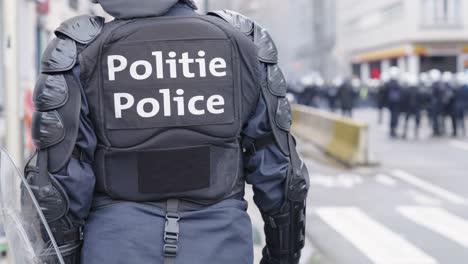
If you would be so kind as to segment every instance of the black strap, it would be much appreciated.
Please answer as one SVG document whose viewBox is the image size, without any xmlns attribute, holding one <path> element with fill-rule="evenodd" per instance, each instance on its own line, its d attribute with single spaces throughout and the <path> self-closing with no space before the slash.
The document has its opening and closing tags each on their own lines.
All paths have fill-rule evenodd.
<svg viewBox="0 0 468 264">
<path fill-rule="evenodd" d="M 75 228 L 68 230 L 61 230 L 61 227 L 56 228 L 52 227 L 52 231 L 54 235 L 54 237 L 56 241 L 59 246 L 62 246 L 67 244 L 78 243 L 83 240 L 83 231 L 81 227 L 79 228 Z"/>
<path fill-rule="evenodd" d="M 175 199 L 169 199 L 167 202 L 166 218 L 166 222 L 164 232 L 164 245 L 163 250 L 164 260 L 164 264 L 174 264 L 178 249 L 179 231 L 179 226 L 178 221 L 180 220 L 180 216 L 178 210 L 179 204 L 179 200 Z"/>
<path fill-rule="evenodd" d="M 244 154 L 248 156 L 250 156 L 254 154 L 258 151 L 270 145 L 275 144 L 276 140 L 273 133 L 272 133 L 265 135 L 256 139 L 255 139 L 248 144 L 244 148 Z"/>
<path fill-rule="evenodd" d="M 72 157 L 80 161 L 88 163 L 92 163 L 89 159 L 88 160 L 85 153 L 80 147 L 76 146 L 75 147 L 72 153 Z"/>
<path fill-rule="evenodd" d="M 49 172 L 48 163 L 48 149 L 43 149 L 38 151 L 36 165 L 37 163 L 37 172 L 35 175 L 34 183 L 38 188 L 38 192 L 37 194 L 39 198 L 45 198 L 54 195 L 54 188 L 52 185 L 50 177 L 52 177 Z"/>
</svg>

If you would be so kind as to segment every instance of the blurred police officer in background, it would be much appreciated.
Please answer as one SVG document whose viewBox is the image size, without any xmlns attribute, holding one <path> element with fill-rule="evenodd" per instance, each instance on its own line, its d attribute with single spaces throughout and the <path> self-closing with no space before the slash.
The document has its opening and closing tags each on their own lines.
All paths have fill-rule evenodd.
<svg viewBox="0 0 468 264">
<path fill-rule="evenodd" d="M 405 88 L 403 94 L 402 105 L 403 111 L 405 115 L 405 122 L 403 136 L 401 136 L 405 139 L 407 138 L 408 128 L 410 119 L 414 119 L 414 137 L 418 139 L 421 119 L 421 113 L 423 106 L 423 93 L 417 76 L 412 74 L 405 74 Z"/>
<path fill-rule="evenodd" d="M 298 264 L 304 243 L 305 219 L 305 202 L 308 189 L 308 173 L 296 150 L 295 141 L 290 134 L 291 110 L 286 97 L 286 82 L 279 67 L 277 50 L 268 32 L 249 18 L 230 11 L 220 11 L 204 16 L 195 13 L 196 5 L 190 0 L 97 0 L 105 10 L 117 19 L 107 24 L 102 17 L 81 16 L 65 21 L 55 32 L 56 36 L 43 55 L 41 73 L 34 96 L 37 111 L 34 115 L 33 136 L 38 151 L 36 164 L 30 164 L 26 169 L 29 181 L 52 229 L 67 263 L 158 263 L 195 264 L 218 263 L 228 264 L 253 263 L 251 222 L 246 212 L 247 204 L 243 198 L 245 181 L 253 185 L 255 202 L 261 211 L 265 224 L 266 245 L 261 264 Z"/>
<path fill-rule="evenodd" d="M 356 95 L 354 88 L 354 85 L 358 84 L 354 80 L 354 84 L 353 82 L 354 78 L 350 78 L 346 80 L 345 80 L 339 88 L 338 90 L 337 97 L 340 103 L 341 111 L 342 115 L 348 117 L 352 117 L 353 114 L 354 102 Z"/>
<path fill-rule="evenodd" d="M 319 96 L 319 88 L 317 85 L 316 79 L 314 78 L 304 78 L 301 81 L 304 88 L 303 92 L 300 96 L 301 104 L 307 105 L 308 106 L 317 107 L 317 103 L 316 105 L 318 94 Z"/>
<path fill-rule="evenodd" d="M 462 132 L 462 136 L 466 136 L 465 114 L 468 104 L 468 93 L 467 76 L 463 73 L 457 73 L 454 94 L 454 102 L 452 111 L 455 119 L 454 128 L 454 135 L 455 137 L 459 135 L 459 128 Z"/>
<path fill-rule="evenodd" d="M 431 98 L 432 90 L 432 82 L 430 76 L 428 72 L 424 72 L 419 74 L 419 84 L 423 99 L 422 106 L 423 104 L 423 109 L 427 111 L 427 113 L 430 113 Z"/>
<path fill-rule="evenodd" d="M 338 77 L 336 77 L 333 81 L 329 86 L 329 87 L 327 95 L 328 104 L 330 111 L 335 112 L 337 108 L 338 100 L 338 96 L 339 88 L 343 83 L 343 82 L 342 78 Z"/>
<path fill-rule="evenodd" d="M 401 108 L 402 98 L 402 87 L 399 81 L 400 76 L 400 72 L 398 68 L 392 67 L 389 72 L 390 76 L 390 80 L 386 85 L 385 89 L 387 93 L 387 103 L 391 114 L 390 125 L 390 137 L 397 137 L 397 129 L 398 127 Z"/>
<path fill-rule="evenodd" d="M 386 91 L 387 86 L 388 85 L 386 85 L 390 78 L 389 73 L 385 72 L 381 75 L 378 88 L 376 100 L 377 100 L 378 116 L 378 123 L 382 125 L 383 119 L 383 115 L 385 108 L 387 105 L 387 89 Z"/>
<path fill-rule="evenodd" d="M 452 134 L 456 134 L 456 122 L 454 113 L 453 108 L 454 110 L 454 104 L 455 100 L 454 93 L 454 84 L 453 73 L 449 72 L 444 72 L 442 75 L 442 89 L 443 87 L 442 94 L 442 119 L 441 126 L 442 134 L 447 134 L 447 129 L 445 124 L 447 117 L 450 119 L 452 126 Z"/>
<path fill-rule="evenodd" d="M 442 136 L 443 116 L 443 101 L 444 87 L 441 81 L 441 72 L 436 69 L 429 71 L 430 78 L 432 83 L 431 90 L 431 101 L 430 114 L 432 122 L 433 130 L 433 136 L 437 137 Z"/>
</svg>

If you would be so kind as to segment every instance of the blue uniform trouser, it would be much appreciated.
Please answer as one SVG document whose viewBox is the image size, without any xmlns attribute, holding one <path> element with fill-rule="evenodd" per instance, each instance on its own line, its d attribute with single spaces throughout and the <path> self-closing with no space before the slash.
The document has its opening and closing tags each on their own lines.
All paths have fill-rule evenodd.
<svg viewBox="0 0 468 264">
<path fill-rule="evenodd" d="M 454 110 L 453 117 L 453 126 L 454 136 L 457 136 L 458 134 L 458 130 L 461 129 L 462 133 L 462 135 L 466 136 L 465 116 L 464 110 L 463 108 L 457 108 Z"/>
<path fill-rule="evenodd" d="M 395 103 L 396 104 L 391 104 L 390 103 L 389 108 L 391 115 L 390 125 L 391 135 L 394 136 L 399 123 L 400 112 L 399 105 Z"/>
<path fill-rule="evenodd" d="M 442 114 L 441 107 L 439 104 L 433 104 L 432 107 L 432 117 L 433 133 L 435 136 L 439 136 L 442 135 L 443 125 L 444 118 Z"/>
<path fill-rule="evenodd" d="M 404 137 L 406 137 L 410 118 L 413 117 L 414 117 L 415 129 L 415 135 L 417 138 L 420 125 L 421 119 L 421 112 L 418 110 L 411 110 L 406 113 L 405 120 L 404 133 Z"/>
<path fill-rule="evenodd" d="M 96 209 L 92 211 L 86 223 L 82 253 L 82 264 L 126 264 L 130 263 L 147 264 L 163 264 L 163 237 L 165 221 L 165 212 L 153 205 L 122 202 Z M 251 222 L 246 210 L 246 202 L 235 200 L 227 200 L 201 211 L 181 212 L 181 218 L 179 222 L 180 234 L 178 245 L 178 253 L 175 260 L 175 264 L 253 264 L 253 248 Z"/>
</svg>

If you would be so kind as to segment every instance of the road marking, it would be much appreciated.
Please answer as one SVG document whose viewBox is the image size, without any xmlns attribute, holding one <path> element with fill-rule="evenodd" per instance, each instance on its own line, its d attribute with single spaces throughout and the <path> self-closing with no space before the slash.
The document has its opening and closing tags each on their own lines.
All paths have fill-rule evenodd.
<svg viewBox="0 0 468 264">
<path fill-rule="evenodd" d="M 376 179 L 377 182 L 383 185 L 394 187 L 397 183 L 394 179 L 387 175 L 383 174 L 378 174 L 375 179 Z"/>
<path fill-rule="evenodd" d="M 468 143 L 457 140 L 451 140 L 449 144 L 453 147 L 468 151 Z"/>
<path fill-rule="evenodd" d="M 369 217 L 360 209 L 353 207 L 328 207 L 318 209 L 316 212 L 321 219 L 349 241 L 374 263 L 383 264 L 434 264 L 438 262 L 435 259 L 425 253 L 397 234 L 393 232 Z"/>
<path fill-rule="evenodd" d="M 313 174 L 311 175 L 310 176 L 310 185 L 323 186 L 321 187 L 331 188 L 335 186 L 333 179 L 330 177 L 325 176 L 320 174 Z"/>
<path fill-rule="evenodd" d="M 408 218 L 416 223 L 421 225 L 438 233 L 458 243 L 468 249 L 468 222 L 460 217 L 452 214 L 443 209 L 434 207 L 399 207 L 397 210 L 404 216 Z"/>
<path fill-rule="evenodd" d="M 392 172 L 392 175 L 407 183 L 419 188 L 425 191 L 433 194 L 441 198 L 453 203 L 462 205 L 467 204 L 467 200 L 464 198 L 456 194 L 435 185 L 431 183 L 425 181 L 411 174 L 401 170 L 396 170 Z"/>
<path fill-rule="evenodd" d="M 312 185 L 321 186 L 327 188 L 341 188 L 350 189 L 364 182 L 363 177 L 358 175 L 352 174 L 340 174 L 336 176 L 327 176 L 319 174 L 312 174 L 310 177 L 310 184 Z"/>
<path fill-rule="evenodd" d="M 426 206 L 440 206 L 442 205 L 442 201 L 438 199 L 434 198 L 431 197 L 419 191 L 412 189 L 414 190 L 409 190 L 408 193 L 413 199 L 416 203 Z"/>
</svg>

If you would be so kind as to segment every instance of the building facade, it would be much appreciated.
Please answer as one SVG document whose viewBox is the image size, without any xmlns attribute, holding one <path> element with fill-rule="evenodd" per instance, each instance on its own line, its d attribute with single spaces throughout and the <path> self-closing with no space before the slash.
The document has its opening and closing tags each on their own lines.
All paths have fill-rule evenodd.
<svg viewBox="0 0 468 264">
<path fill-rule="evenodd" d="M 4 98 L 5 85 L 2 77 L 7 67 L 4 56 L 9 44 L 8 36 L 5 36 L 3 28 L 7 18 L 14 17 L 18 21 L 17 25 L 18 33 L 17 50 L 19 50 L 17 58 L 19 67 L 19 82 L 21 92 L 32 88 L 35 82 L 39 69 L 40 57 L 48 42 L 54 37 L 53 32 L 61 23 L 68 18 L 81 14 L 104 14 L 99 6 L 91 4 L 91 0 L 42 0 L 38 1 L 22 0 L 17 0 L 17 14 L 3 8 L 5 0 L 0 0 L 0 12 L 2 19 L 0 19 L 0 43 L 2 43 L 0 50 L 0 60 L 1 64 L 0 77 L 0 105 Z"/>
<path fill-rule="evenodd" d="M 336 74 L 336 61 L 333 55 L 336 43 L 336 0 L 329 0 L 325 1 L 321 0 L 312 0 L 313 8 L 313 13 L 312 17 L 313 25 L 313 31 L 314 41 L 312 47 L 314 52 L 312 62 L 314 64 L 313 68 L 323 76 L 327 80 L 331 80 Z"/>
<path fill-rule="evenodd" d="M 302 76 L 311 72 L 318 72 L 325 66 L 322 62 L 324 52 L 321 50 L 322 46 L 316 44 L 319 37 L 326 37 L 323 35 L 317 36 L 317 27 L 322 26 L 326 20 L 327 16 L 315 9 L 317 3 L 334 2 L 334 0 L 297 0 L 293 1 L 273 0 L 210 0 L 208 5 L 210 10 L 228 9 L 236 11 L 254 19 L 263 26 L 268 29 L 277 44 L 280 54 L 280 64 L 290 79 Z M 323 20 L 316 20 L 316 13 L 322 14 Z"/>
<path fill-rule="evenodd" d="M 371 78 L 379 78 L 380 74 L 392 66 L 397 66 L 403 71 L 417 74 L 432 69 L 439 69 L 443 71 L 459 72 L 468 70 L 468 20 L 463 15 L 468 13 L 468 1 L 460 0 L 337 0 L 337 19 L 338 27 L 335 57 L 340 59 L 339 70 L 342 74 L 358 76 L 365 80 Z"/>
<path fill-rule="evenodd" d="M 4 21 L 1 17 L 0 20 L 0 111 L 2 110 L 3 106 L 4 95 L 3 90 L 4 84 L 4 80 L 3 76 L 4 72 L 3 68 L 5 67 L 4 64 L 4 42 L 5 44 L 4 35 Z M 4 14 L 3 8 L 4 4 L 4 0 L 0 0 L 0 14 Z"/>
</svg>

